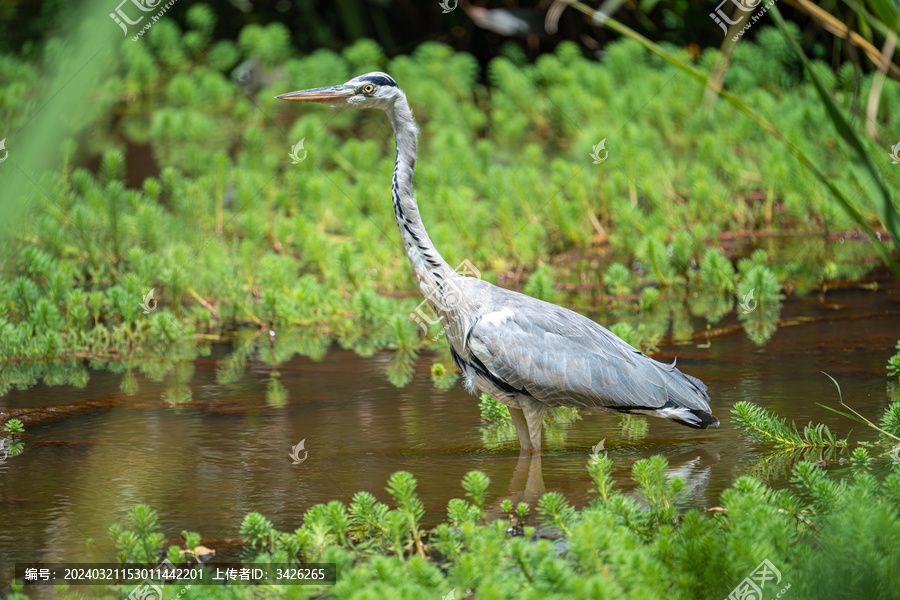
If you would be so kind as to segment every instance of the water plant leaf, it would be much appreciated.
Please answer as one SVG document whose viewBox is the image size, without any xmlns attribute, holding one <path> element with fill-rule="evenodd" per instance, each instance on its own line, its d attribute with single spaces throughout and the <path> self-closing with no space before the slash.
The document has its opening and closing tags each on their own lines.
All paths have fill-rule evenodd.
<svg viewBox="0 0 900 600">
<path fill-rule="evenodd" d="M 836 385 L 839 395 L 839 401 L 842 406 L 844 406 L 854 414 L 852 415 L 847 414 L 830 407 L 817 403 L 818 405 L 831 411 L 866 425 L 900 442 L 900 437 L 894 435 L 877 426 L 849 406 L 843 401 L 840 387 L 837 381 L 827 373 L 821 372 L 825 375 Z"/>
<path fill-rule="evenodd" d="M 877 189 L 882 210 L 882 221 L 896 242 L 900 242 L 900 221 L 890 193 L 874 164 L 869 153 L 835 102 L 803 50 L 787 28 L 786 24 L 777 7 L 773 3 L 771 11 L 777 25 L 804 66 L 829 117 L 837 132 L 851 150 L 850 155 L 851 161 L 868 172 Z M 885 0 L 883 9 L 886 16 L 891 7 Z"/>
<path fill-rule="evenodd" d="M 864 218 L 850 200 L 834 183 L 831 179 L 814 164 L 808 156 L 788 140 L 786 136 L 774 125 L 748 106 L 738 97 L 724 89 L 718 89 L 717 93 L 730 104 L 748 116 L 764 130 L 780 142 L 828 189 L 832 196 L 848 215 L 870 239 L 887 266 L 900 278 L 900 267 L 881 240 L 866 222 Z M 637 32 L 613 18 L 601 14 L 590 7 L 576 0 L 566 0 L 571 6 L 591 17 L 599 16 L 603 25 L 639 43 L 647 49 L 671 64 L 682 70 L 701 84 L 707 85 L 710 78 Z M 891 223 L 895 222 L 892 216 Z"/>
</svg>

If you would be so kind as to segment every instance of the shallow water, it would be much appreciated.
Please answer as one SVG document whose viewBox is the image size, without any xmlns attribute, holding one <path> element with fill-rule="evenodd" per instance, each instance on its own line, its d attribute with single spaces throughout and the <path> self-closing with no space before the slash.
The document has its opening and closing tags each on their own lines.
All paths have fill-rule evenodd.
<svg viewBox="0 0 900 600">
<path fill-rule="evenodd" d="M 397 390 L 384 375 L 389 353 L 363 358 L 347 351 L 331 350 L 320 363 L 297 357 L 278 368 L 288 398 L 278 407 L 266 401 L 271 368 L 253 363 L 242 381 L 227 386 L 216 383 L 216 362 L 228 354 L 228 347 L 215 348 L 213 356 L 194 362 L 190 401 L 173 406 L 160 399 L 167 384 L 140 380 L 140 393 L 131 397 L 120 392 L 121 375 L 93 371 L 86 389 L 38 386 L 0 398 L 0 410 L 100 400 L 104 408 L 26 428 L 25 451 L 0 466 L 0 583 L 8 583 L 13 562 L 108 560 L 114 554 L 106 529 L 141 501 L 159 511 L 161 527 L 173 543 L 183 529 L 201 532 L 205 545 L 226 553 L 248 511 L 262 512 L 281 530 L 294 530 L 310 505 L 335 499 L 349 502 L 355 491 L 368 490 L 387 503 L 385 483 L 392 471 L 407 470 L 417 476 L 427 524 L 443 520 L 448 499 L 464 496 L 459 482 L 468 470 L 479 469 L 490 475 L 489 503 L 493 506 L 506 497 L 534 502 L 542 490 L 563 492 L 578 507 L 590 500 L 591 481 L 584 466 L 593 445 L 602 440 L 614 463 L 618 485 L 631 490 L 630 470 L 634 460 L 659 453 L 669 458 L 673 472 L 689 480 L 688 507 L 716 507 L 720 492 L 739 475 L 756 472 L 778 486 L 786 484 L 786 468 L 759 462 L 768 455 L 758 445 L 737 436 L 728 411 L 738 400 L 751 400 L 799 423 L 822 422 L 843 435 L 854 428 L 853 439 L 870 438 L 870 432 L 815 404 L 837 405 L 837 390 L 822 371 L 834 376 L 851 406 L 876 421 L 898 390 L 890 386 L 884 368 L 900 333 L 900 286 L 881 275 L 877 291 L 857 286 L 785 301 L 780 328 L 764 346 L 756 346 L 739 326 L 712 340 L 708 349 L 694 343 L 661 346 L 655 358 L 669 362 L 677 354 L 679 368 L 706 381 L 721 428 L 699 432 L 659 419 L 636 419 L 649 425 L 644 435 L 625 428 L 619 415 L 585 413 L 580 420 L 545 429 L 545 456 L 538 461 L 520 460 L 514 432 L 498 432 L 481 423 L 477 402 L 457 384 L 447 391 L 435 388 L 430 377 L 431 355 L 419 358 L 412 384 Z M 308 456 L 301 464 L 292 465 L 291 448 L 303 439 Z M 732 312 L 717 327 L 739 323 Z"/>
</svg>

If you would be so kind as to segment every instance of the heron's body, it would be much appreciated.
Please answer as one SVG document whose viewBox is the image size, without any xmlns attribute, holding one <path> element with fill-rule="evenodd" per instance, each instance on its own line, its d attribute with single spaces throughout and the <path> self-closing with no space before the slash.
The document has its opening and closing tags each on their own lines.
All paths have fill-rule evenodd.
<svg viewBox="0 0 900 600">
<path fill-rule="evenodd" d="M 429 304 L 441 319 L 454 361 L 461 370 L 469 393 L 485 393 L 508 406 L 522 449 L 540 453 L 542 414 L 547 407 L 562 406 L 655 415 L 695 428 L 718 426 L 718 421 L 711 413 L 705 384 L 673 367 L 645 356 L 600 325 L 576 312 L 456 273 L 434 248 L 422 223 L 412 191 L 412 178 L 416 157 L 417 128 L 405 95 L 390 77 L 382 73 L 371 73 L 355 78 L 344 85 L 284 94 L 278 98 L 350 106 L 379 108 L 386 111 L 395 131 L 397 155 L 392 182 L 393 206 L 400 233 L 419 286 Z"/>
</svg>

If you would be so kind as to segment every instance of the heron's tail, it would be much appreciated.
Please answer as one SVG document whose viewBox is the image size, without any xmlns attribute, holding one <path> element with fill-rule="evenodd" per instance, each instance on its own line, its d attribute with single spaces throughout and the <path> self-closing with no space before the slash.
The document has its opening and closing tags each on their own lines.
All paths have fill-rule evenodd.
<svg viewBox="0 0 900 600">
<path fill-rule="evenodd" d="M 664 366 L 671 376 L 670 383 L 666 390 L 668 398 L 663 406 L 654 410 L 653 414 L 691 428 L 702 429 L 719 426 L 719 420 L 713 415 L 709 406 L 710 399 L 707 393 L 707 386 L 697 378 L 683 373 L 675 368 L 674 364 Z"/>
<path fill-rule="evenodd" d="M 662 417 L 685 426 L 698 429 L 705 429 L 711 426 L 718 427 L 720 423 L 718 419 L 708 410 L 689 409 L 674 406 L 670 408 L 664 407 L 656 411 L 658 416 Z"/>
</svg>

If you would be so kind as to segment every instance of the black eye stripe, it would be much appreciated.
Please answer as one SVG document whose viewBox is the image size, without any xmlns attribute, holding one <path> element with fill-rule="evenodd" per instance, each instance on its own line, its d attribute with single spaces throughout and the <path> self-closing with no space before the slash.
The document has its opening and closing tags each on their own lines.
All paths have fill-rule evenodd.
<svg viewBox="0 0 900 600">
<path fill-rule="evenodd" d="M 366 78 L 363 85 L 370 84 L 382 86 L 388 86 L 395 87 L 397 86 L 396 82 L 392 79 L 388 77 L 379 75 Z"/>
</svg>

